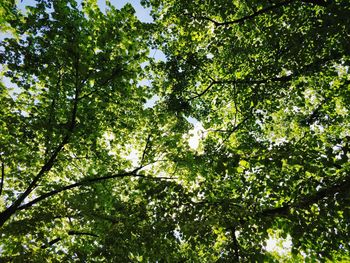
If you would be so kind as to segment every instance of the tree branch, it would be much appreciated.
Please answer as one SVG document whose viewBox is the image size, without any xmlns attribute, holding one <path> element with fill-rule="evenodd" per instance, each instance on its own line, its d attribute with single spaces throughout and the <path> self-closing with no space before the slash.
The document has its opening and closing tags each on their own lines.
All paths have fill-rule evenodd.
<svg viewBox="0 0 350 263">
<path fill-rule="evenodd" d="M 107 180 L 116 178 L 131 177 L 131 176 L 136 177 L 155 180 L 172 180 L 175 178 L 167 177 L 151 177 L 139 174 L 137 174 L 137 172 L 145 167 L 146 166 L 141 166 L 134 170 L 133 171 L 119 174 L 115 174 L 96 178 L 92 178 L 75 183 L 68 185 L 52 191 L 45 193 L 29 202 L 18 207 L 17 210 L 23 210 L 27 209 L 31 207 L 37 203 L 43 200 L 58 194 L 64 191 L 83 186 L 100 182 Z"/>
<path fill-rule="evenodd" d="M 284 1 L 280 3 L 274 5 L 260 10 L 255 12 L 250 15 L 244 17 L 231 21 L 224 22 L 216 24 L 218 26 L 225 26 L 240 23 L 242 23 L 248 20 L 255 18 L 255 17 L 269 12 L 273 10 L 278 9 L 284 6 L 286 6 L 295 1 L 296 0 L 287 0 L 289 1 Z"/>
<path fill-rule="evenodd" d="M 200 97 L 207 93 L 214 85 L 218 83 L 217 81 L 212 81 L 203 91 L 198 94 L 194 96 L 189 98 L 187 101 L 188 102 L 195 99 Z"/>
<path fill-rule="evenodd" d="M 102 90 L 101 87 L 107 85 L 117 77 L 121 70 L 118 66 L 117 67 L 113 69 L 110 76 L 99 83 L 96 84 L 96 86 L 97 88 L 92 90 L 91 92 L 85 94 L 78 98 L 78 100 L 81 100 L 90 96 L 100 90 Z"/>
<path fill-rule="evenodd" d="M 45 143 L 45 159 L 48 155 L 49 157 L 49 153 L 51 150 L 50 140 L 52 136 L 52 124 L 55 119 L 55 109 L 57 97 L 59 97 L 59 91 L 61 84 L 63 74 L 61 72 L 62 67 L 59 65 L 58 69 L 57 69 L 59 73 L 57 82 L 56 83 L 52 100 L 49 111 L 48 124 L 47 133 Z"/>
<path fill-rule="evenodd" d="M 331 99 L 326 97 L 320 103 L 312 112 L 308 117 L 303 120 L 303 123 L 307 125 L 310 125 L 314 123 L 320 115 L 320 112 L 325 103 Z"/>
<path fill-rule="evenodd" d="M 1 164 L 1 176 L 0 191 L 0 197 L 2 194 L 3 186 L 4 182 L 5 170 L 4 172 L 5 168 L 3 161 Z"/>
<path fill-rule="evenodd" d="M 213 81 L 201 92 L 192 97 L 187 100 L 188 102 L 204 95 L 216 84 L 233 84 L 231 85 L 238 84 L 265 84 L 271 82 L 276 82 L 285 83 L 291 81 L 295 78 L 306 72 L 313 72 L 323 66 L 328 62 L 335 60 L 341 59 L 343 57 L 342 54 L 336 52 L 325 58 L 318 59 L 308 64 L 301 67 L 293 72 L 293 74 L 286 76 L 276 76 L 268 78 L 260 79 L 256 80 L 248 77 L 248 79 L 223 79 L 215 80 L 211 77 L 209 78 Z"/>
<path fill-rule="evenodd" d="M 56 238 L 52 240 L 46 244 L 42 245 L 41 248 L 44 249 L 48 248 L 49 247 L 62 240 L 62 238 Z"/>
<path fill-rule="evenodd" d="M 99 237 L 99 236 L 93 233 L 87 232 L 81 232 L 72 230 L 67 232 L 68 235 L 87 236 L 95 237 Z M 44 244 L 40 247 L 43 249 L 47 249 L 46 248 L 50 247 L 55 244 L 62 240 L 61 236 L 50 241 L 46 244 Z"/>
<path fill-rule="evenodd" d="M 187 16 L 188 16 L 194 19 L 198 19 L 210 21 L 210 22 L 214 23 L 215 26 L 219 26 L 220 24 L 221 23 L 217 21 L 208 17 L 204 16 L 195 16 L 191 14 L 187 13 L 183 14 Z"/>
<path fill-rule="evenodd" d="M 350 176 L 347 176 L 344 181 L 333 185 L 327 188 L 325 188 L 317 192 L 301 198 L 300 200 L 293 203 L 281 207 L 264 210 L 265 211 L 260 212 L 261 215 L 266 216 L 272 216 L 277 217 L 282 216 L 286 216 L 290 214 L 292 208 L 306 208 L 313 204 L 317 203 L 318 202 L 327 197 L 329 197 L 333 196 L 337 193 L 348 193 L 350 188 Z"/>
<path fill-rule="evenodd" d="M 70 123 L 66 134 L 59 145 L 56 148 L 51 155 L 48 161 L 45 163 L 24 192 L 16 199 L 12 205 L 2 212 L 0 214 L 0 228 L 17 210 L 17 209 L 25 199 L 37 186 L 39 182 L 46 172 L 50 171 L 54 164 L 56 160 L 58 155 L 62 150 L 69 140 L 71 136 L 76 125 L 76 119 L 78 107 L 78 100 L 80 92 L 80 85 L 78 81 L 78 65 L 76 65 L 76 71 L 75 78 L 76 76 L 75 91 L 75 95 L 71 114 Z"/>
<path fill-rule="evenodd" d="M 142 166 L 144 162 L 145 156 L 146 158 L 147 150 L 148 150 L 151 138 L 151 134 L 149 134 L 147 138 L 145 147 L 144 148 L 140 164 Z"/>
<path fill-rule="evenodd" d="M 214 23 L 214 25 L 218 27 L 221 26 L 228 26 L 234 24 L 243 23 L 248 20 L 255 18 L 255 17 L 269 12 L 276 9 L 286 6 L 295 1 L 296 0 L 287 0 L 289 1 L 284 1 L 266 8 L 264 8 L 249 15 L 230 21 L 223 22 L 219 22 L 215 20 L 208 17 L 202 16 L 195 16 L 187 14 L 188 15 L 193 18 L 196 19 L 200 19 L 209 21 L 213 23 Z"/>
<path fill-rule="evenodd" d="M 259 80 L 254 80 L 250 79 L 246 80 L 245 79 L 239 80 L 238 79 L 232 80 L 213 80 L 203 91 L 192 97 L 191 97 L 187 100 L 188 102 L 195 99 L 200 97 L 206 94 L 214 85 L 219 84 L 262 84 L 270 82 L 286 82 L 291 81 L 293 76 L 291 75 L 287 76 L 277 77 L 263 79 Z"/>
<path fill-rule="evenodd" d="M 230 228 L 231 235 L 233 248 L 234 256 L 235 261 L 238 262 L 239 262 L 239 257 L 240 259 L 239 252 L 239 245 L 236 235 L 236 229 L 234 226 Z"/>
<path fill-rule="evenodd" d="M 189 14 L 184 14 L 194 19 L 198 19 L 205 20 L 212 22 L 215 26 L 219 27 L 220 26 L 230 26 L 228 25 L 243 23 L 256 17 L 260 15 L 268 13 L 274 10 L 288 5 L 294 2 L 296 2 L 296 0 L 287 0 L 268 7 L 262 9 L 258 11 L 256 11 L 251 14 L 231 21 L 219 22 L 215 20 L 205 16 L 196 16 Z M 308 3 L 325 7 L 329 5 L 325 0 L 301 0 L 301 2 Z"/>
<path fill-rule="evenodd" d="M 231 130 L 229 132 L 225 139 L 222 141 L 221 145 L 222 145 L 229 139 L 231 135 L 241 127 L 251 116 L 247 116 L 239 123 Z"/>
<path fill-rule="evenodd" d="M 58 194 L 64 191 L 68 190 L 85 185 L 86 185 L 114 178 L 121 177 L 135 176 L 139 177 L 143 177 L 145 176 L 136 174 L 137 171 L 142 168 L 138 168 L 130 172 L 125 173 L 106 176 L 97 178 L 93 178 L 85 180 L 65 186 L 61 188 L 60 188 L 46 193 L 25 204 L 18 207 L 17 210 L 21 210 L 26 209 L 43 200 L 50 197 Z"/>
</svg>

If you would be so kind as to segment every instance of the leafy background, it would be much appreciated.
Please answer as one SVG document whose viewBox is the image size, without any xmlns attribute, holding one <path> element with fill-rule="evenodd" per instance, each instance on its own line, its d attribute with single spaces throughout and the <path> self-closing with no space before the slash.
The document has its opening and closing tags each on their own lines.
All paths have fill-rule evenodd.
<svg viewBox="0 0 350 263">
<path fill-rule="evenodd" d="M 113 1 L 47 1 L 38 0 L 34 5 L 17 5 L 9 0 L 1 4 L 0 23 L 4 36 L 1 42 L 0 56 L 2 67 L 0 122 L 1 202 L 1 260 L 20 262 L 102 261 L 125 262 L 236 262 L 241 261 L 302 262 L 347 261 L 349 257 L 349 104 L 349 72 L 350 4 L 346 0 L 300 1 L 171 1 L 149 0 L 140 2 L 151 12 L 152 17 L 139 20 L 132 5 L 115 6 Z M 280 249 L 267 249 L 271 242 L 280 243 Z"/>
</svg>

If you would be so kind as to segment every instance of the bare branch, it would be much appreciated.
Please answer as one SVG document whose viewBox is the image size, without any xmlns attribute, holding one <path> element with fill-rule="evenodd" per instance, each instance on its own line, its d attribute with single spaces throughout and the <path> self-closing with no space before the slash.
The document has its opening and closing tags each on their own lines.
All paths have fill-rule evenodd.
<svg viewBox="0 0 350 263">
<path fill-rule="evenodd" d="M 295 1 L 296 0 L 287 0 L 289 1 L 284 1 L 282 2 L 271 6 L 260 10 L 255 12 L 250 15 L 237 19 L 236 20 L 219 23 L 218 22 L 217 26 L 225 26 L 240 23 L 242 23 L 246 21 L 254 18 L 258 16 L 269 12 L 273 10 L 278 9 L 284 6 L 286 6 Z"/>
</svg>

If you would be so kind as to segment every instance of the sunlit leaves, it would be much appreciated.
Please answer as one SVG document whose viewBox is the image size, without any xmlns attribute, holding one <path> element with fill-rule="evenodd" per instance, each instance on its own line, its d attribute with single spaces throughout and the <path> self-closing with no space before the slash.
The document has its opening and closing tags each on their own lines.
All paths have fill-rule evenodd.
<svg viewBox="0 0 350 263">
<path fill-rule="evenodd" d="M 318 203 L 327 200 L 329 207 L 335 202 L 331 198 L 333 189 L 340 181 L 348 183 L 348 156 L 346 143 L 348 124 L 346 100 L 348 87 L 348 56 L 346 30 L 350 30 L 344 18 L 334 19 L 340 14 L 349 13 L 349 6 L 340 1 L 318 3 L 314 1 L 267 3 L 252 1 L 220 2 L 194 1 L 148 1 L 152 6 L 157 25 L 168 30 L 154 36 L 162 41 L 160 48 L 168 55 L 169 61 L 158 68 L 159 75 L 167 75 L 166 84 L 154 83 L 170 98 L 176 98 L 177 110 L 198 119 L 205 128 L 206 135 L 203 141 L 204 151 L 187 160 L 187 164 L 194 161 L 187 177 L 197 182 L 202 202 L 216 202 L 223 203 L 228 200 L 242 205 L 243 215 L 230 210 L 228 222 L 250 229 L 254 228 L 254 232 L 238 239 L 242 249 L 241 257 L 256 258 L 265 253 L 257 248 L 266 237 L 263 233 L 270 226 L 276 224 L 279 217 L 289 217 L 296 228 L 309 220 L 318 221 L 313 234 L 299 233 L 304 238 L 301 244 L 293 240 L 294 252 L 309 246 L 309 250 L 298 255 L 321 258 L 332 254 L 331 245 L 316 245 L 318 236 L 325 232 L 320 211 L 332 209 L 327 207 L 319 208 Z M 289 225 L 282 230 L 291 233 L 292 238 L 296 236 Z M 218 208 L 216 219 L 220 222 L 222 215 Z M 179 103 L 188 101 L 189 105 L 185 108 Z M 346 197 L 339 210 L 345 209 Z M 325 251 L 321 255 L 314 251 Z M 192 54 L 192 60 L 185 58 Z M 340 253 L 348 253 L 346 248 Z M 344 238 L 338 234 L 339 241 Z M 266 215 L 272 217 L 268 221 Z"/>
<path fill-rule="evenodd" d="M 52 261 L 189 262 L 342 260 L 349 252 L 349 117 L 349 4 L 344 1 L 167 1 L 149 0 L 142 3 L 152 8 L 154 23 L 141 23 L 136 17 L 134 8 L 128 4 L 118 11 L 109 0 L 104 11 L 97 0 L 38 1 L 21 14 L 10 1 L 2 4 L 0 26 L 13 31 L 1 43 L 2 80 L 0 100 L 0 154 L 2 195 L 0 220 L 2 224 L 1 248 L 3 259 Z M 283 251 L 273 251 L 266 248 L 271 240 L 281 243 L 288 241 L 292 245 Z M 165 53 L 166 61 L 157 61 L 149 57 L 149 46 Z M 158 98 L 150 107 L 146 105 L 150 98 Z"/>
</svg>

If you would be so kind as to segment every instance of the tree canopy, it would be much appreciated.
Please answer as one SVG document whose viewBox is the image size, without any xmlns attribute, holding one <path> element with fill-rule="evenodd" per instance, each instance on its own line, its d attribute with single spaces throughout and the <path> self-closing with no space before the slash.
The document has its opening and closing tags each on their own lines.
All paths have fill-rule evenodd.
<svg viewBox="0 0 350 263">
<path fill-rule="evenodd" d="M 246 0 L 194 1 L 172 0 L 143 0 L 141 4 L 151 9 L 153 23 L 142 23 L 129 3 L 119 10 L 108 0 L 104 9 L 94 0 L 36 0 L 36 4 L 21 11 L 11 0 L 0 4 L 0 26 L 4 36 L 0 43 L 1 76 L 0 91 L 0 262 L 239 262 L 317 262 L 350 260 L 350 73 L 350 2 L 346 0 L 290 0 L 268 1 Z M 154 60 L 151 50 L 163 51 L 166 60 Z M 267 245 L 271 241 L 286 244 L 284 248 L 270 250 Z"/>
</svg>

